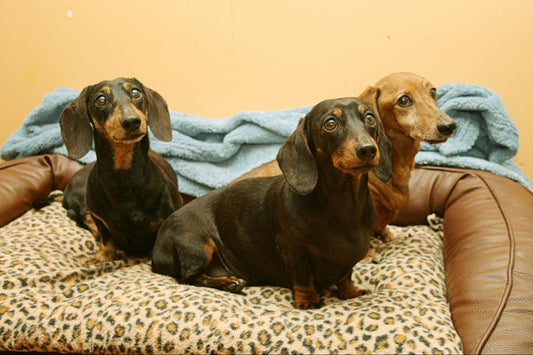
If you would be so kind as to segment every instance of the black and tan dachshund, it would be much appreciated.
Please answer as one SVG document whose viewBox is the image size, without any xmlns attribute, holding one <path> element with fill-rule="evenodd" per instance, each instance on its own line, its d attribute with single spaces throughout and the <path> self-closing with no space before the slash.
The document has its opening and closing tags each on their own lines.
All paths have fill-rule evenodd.
<svg viewBox="0 0 533 355">
<path fill-rule="evenodd" d="M 369 238 L 375 221 L 375 210 L 367 187 L 368 172 L 374 169 L 385 182 L 391 179 L 390 144 L 383 132 L 380 120 L 370 108 L 356 97 L 321 101 L 300 121 L 297 128 L 282 146 L 277 156 L 283 175 L 242 180 L 211 192 L 191 202 L 172 214 L 161 226 L 152 254 L 152 267 L 154 272 L 173 276 L 180 282 L 240 293 L 245 285 L 276 285 L 293 289 L 295 306 L 302 309 L 321 307 L 317 290 L 336 285 L 338 296 L 343 299 L 354 298 L 363 292 L 355 287 L 351 279 L 353 266 L 365 256 L 369 248 Z"/>
<path fill-rule="evenodd" d="M 83 224 L 92 219 L 97 227 L 91 228 L 99 240 L 99 249 L 90 263 L 96 263 L 114 259 L 117 247 L 132 255 L 149 255 L 162 222 L 175 210 L 183 204 L 182 198 L 178 191 L 177 175 L 165 159 L 149 148 L 148 126 L 156 138 L 168 142 L 172 136 L 169 112 L 165 100 L 156 92 L 146 87 L 136 79 L 119 78 L 112 81 L 104 81 L 85 88 L 78 97 L 63 110 L 59 120 L 63 138 L 70 156 L 77 159 L 85 155 L 92 147 L 93 137 L 97 160 L 80 170 L 65 189 L 64 203 L 70 217 Z"/>
</svg>

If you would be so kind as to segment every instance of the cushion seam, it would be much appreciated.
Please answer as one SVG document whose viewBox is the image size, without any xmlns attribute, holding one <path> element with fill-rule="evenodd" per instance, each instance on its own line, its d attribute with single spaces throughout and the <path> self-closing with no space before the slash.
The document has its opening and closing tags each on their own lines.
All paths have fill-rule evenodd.
<svg viewBox="0 0 533 355">
<path fill-rule="evenodd" d="M 481 353 L 495 329 L 501 318 L 507 303 L 509 299 L 513 284 L 513 274 L 515 259 L 515 239 L 511 224 L 505 212 L 502 208 L 500 201 L 496 195 L 489 182 L 482 176 L 478 174 L 472 173 L 472 175 L 480 179 L 488 189 L 496 203 L 506 227 L 508 239 L 508 258 L 506 274 L 507 274 L 507 278 L 504 290 L 500 298 L 497 310 L 493 316 L 491 322 L 488 327 L 475 350 L 475 353 Z"/>
<path fill-rule="evenodd" d="M 502 207 L 500 202 L 489 182 L 481 174 L 477 174 L 474 169 L 466 171 L 461 169 L 457 169 L 441 167 L 423 166 L 418 168 L 430 170 L 445 171 L 460 172 L 480 179 L 489 191 L 499 210 L 506 227 L 508 239 L 508 257 L 505 287 L 499 300 L 497 309 L 492 317 L 490 322 L 481 339 L 478 343 L 473 353 L 478 354 L 483 350 L 501 318 L 510 295 L 513 284 L 513 274 L 515 259 L 515 240 L 513 230 L 510 221 Z"/>
</svg>

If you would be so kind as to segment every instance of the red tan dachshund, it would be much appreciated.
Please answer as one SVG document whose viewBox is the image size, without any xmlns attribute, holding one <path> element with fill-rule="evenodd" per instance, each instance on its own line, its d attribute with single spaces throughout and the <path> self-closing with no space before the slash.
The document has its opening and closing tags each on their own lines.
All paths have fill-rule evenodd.
<svg viewBox="0 0 533 355">
<path fill-rule="evenodd" d="M 297 128 L 282 146 L 277 157 L 283 176 L 253 178 L 240 181 L 210 192 L 186 205 L 172 214 L 161 226 L 152 254 L 152 267 L 154 272 L 175 277 L 180 282 L 240 293 L 245 285 L 276 285 L 293 289 L 295 306 L 301 309 L 321 307 L 317 290 L 336 285 L 339 298 L 346 299 L 361 295 L 363 291 L 356 288 L 351 279 L 353 266 L 365 256 L 369 248 L 370 233 L 374 225 L 375 211 L 367 185 L 369 172 L 375 170 L 377 176 L 386 181 L 391 179 L 390 144 L 382 129 L 380 120 L 366 104 L 356 97 L 324 101 L 316 105 L 299 123 Z"/>
<path fill-rule="evenodd" d="M 169 141 L 172 135 L 169 112 L 165 100 L 156 92 L 146 87 L 136 79 L 119 78 L 112 81 L 104 81 L 85 88 L 78 97 L 63 110 L 59 120 L 63 138 L 70 156 L 77 159 L 85 155 L 92 147 L 93 137 L 97 160 L 80 170 L 65 189 L 63 205 L 67 208 L 69 216 L 81 223 L 87 223 L 87 219 L 93 220 L 96 227 L 92 229 L 99 241 L 99 250 L 90 262 L 97 263 L 114 259 L 117 248 L 133 255 L 149 255 L 161 224 L 171 213 L 184 203 L 178 191 L 177 175 L 165 159 L 149 148 L 148 125 L 157 139 Z"/>
<path fill-rule="evenodd" d="M 394 235 L 387 227 L 397 216 L 400 210 L 407 204 L 409 197 L 409 180 L 414 164 L 415 155 L 420 151 L 420 143 L 425 142 L 433 144 L 444 142 L 453 134 L 457 124 L 436 106 L 437 99 L 436 88 L 428 81 L 419 75 L 404 72 L 391 74 L 364 90 L 359 97 L 368 104 L 377 106 L 384 126 L 385 131 L 391 142 L 391 150 L 393 177 L 392 182 L 384 183 L 372 171 L 369 175 L 369 188 L 375 203 L 377 216 L 374 233 L 381 236 L 386 240 L 396 239 Z M 275 160 L 264 164 L 239 177 L 236 181 L 250 177 L 271 176 L 280 174 L 279 166 Z M 377 89 L 379 95 L 375 95 Z"/>
</svg>

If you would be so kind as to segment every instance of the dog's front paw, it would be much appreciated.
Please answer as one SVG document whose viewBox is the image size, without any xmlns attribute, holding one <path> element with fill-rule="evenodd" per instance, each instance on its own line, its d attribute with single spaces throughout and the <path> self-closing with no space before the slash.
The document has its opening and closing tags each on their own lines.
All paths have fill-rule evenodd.
<svg viewBox="0 0 533 355">
<path fill-rule="evenodd" d="M 186 283 L 193 285 L 205 287 L 209 287 L 217 289 L 234 293 L 240 293 L 247 284 L 247 282 L 243 279 L 238 278 L 234 276 L 225 276 L 213 277 L 206 274 L 196 274 L 187 279 L 186 278 Z"/>
<path fill-rule="evenodd" d="M 105 253 L 98 253 L 98 252 L 88 261 L 89 265 L 93 265 L 102 263 L 115 260 L 114 259 L 108 255 L 103 254 Z"/>
<path fill-rule="evenodd" d="M 401 233 L 397 233 L 394 231 L 387 225 L 379 234 L 382 240 L 386 242 L 398 240 L 402 239 L 403 237 Z"/>
<path fill-rule="evenodd" d="M 103 242 L 99 242 L 99 248 L 93 257 L 90 259 L 89 264 L 92 265 L 115 260 L 116 258 L 117 249 L 114 243 L 112 242 L 108 242 L 107 244 L 103 244 Z"/>
<path fill-rule="evenodd" d="M 305 310 L 310 309 L 317 309 L 322 307 L 320 300 L 303 300 L 295 299 L 295 307 L 299 309 Z"/>
<path fill-rule="evenodd" d="M 232 276 L 228 276 L 230 277 L 227 277 L 225 282 L 224 287 L 227 291 L 234 293 L 241 293 L 241 292 L 246 285 L 247 284 L 245 280 L 237 278 L 238 277 Z"/>
<path fill-rule="evenodd" d="M 294 286 L 294 299 L 295 307 L 299 309 L 316 309 L 321 307 L 322 305 L 319 298 L 317 293 L 314 287 Z"/>
<path fill-rule="evenodd" d="M 369 249 L 365 257 L 358 262 L 365 263 L 371 263 L 378 264 L 381 257 L 379 253 L 373 249 Z"/>
<path fill-rule="evenodd" d="M 341 288 L 339 286 L 337 293 L 339 298 L 344 300 L 349 299 L 355 298 L 369 293 L 369 291 L 356 288 L 352 283 L 351 285 Z"/>
<path fill-rule="evenodd" d="M 347 275 L 337 283 L 337 294 L 340 299 L 349 299 L 361 296 L 370 292 L 366 290 L 359 289 L 354 285 L 351 279 L 351 275 Z"/>
</svg>

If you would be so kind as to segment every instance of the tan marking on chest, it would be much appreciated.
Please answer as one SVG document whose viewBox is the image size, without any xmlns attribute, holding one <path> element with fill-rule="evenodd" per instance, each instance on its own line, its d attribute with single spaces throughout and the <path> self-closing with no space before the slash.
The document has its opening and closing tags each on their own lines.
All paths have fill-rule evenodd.
<svg viewBox="0 0 533 355">
<path fill-rule="evenodd" d="M 130 170 L 133 157 L 133 144 L 115 142 L 112 144 L 113 148 L 113 156 L 114 168 L 118 170 Z"/>
</svg>

